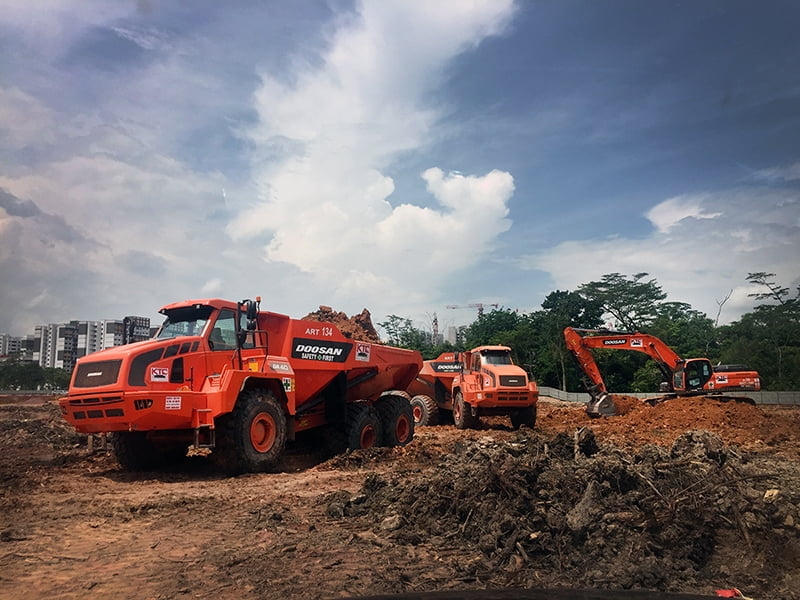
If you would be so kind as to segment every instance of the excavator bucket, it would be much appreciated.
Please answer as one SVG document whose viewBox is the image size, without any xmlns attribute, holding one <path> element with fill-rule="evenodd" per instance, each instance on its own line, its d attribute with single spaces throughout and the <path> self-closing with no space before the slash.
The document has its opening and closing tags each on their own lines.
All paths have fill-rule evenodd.
<svg viewBox="0 0 800 600">
<path fill-rule="evenodd" d="M 613 399 L 611 395 L 604 392 L 593 398 L 587 403 L 586 411 L 589 416 L 595 418 L 606 416 L 614 416 L 617 414 Z"/>
</svg>

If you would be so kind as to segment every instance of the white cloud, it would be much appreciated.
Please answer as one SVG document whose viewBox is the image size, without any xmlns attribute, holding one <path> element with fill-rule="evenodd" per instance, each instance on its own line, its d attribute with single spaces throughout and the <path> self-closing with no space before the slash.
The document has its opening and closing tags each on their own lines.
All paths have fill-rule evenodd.
<svg viewBox="0 0 800 600">
<path fill-rule="evenodd" d="M 685 219 L 712 219 L 721 216 L 720 212 L 709 213 L 703 209 L 702 205 L 706 197 L 702 196 L 682 196 L 671 198 L 660 203 L 648 211 L 645 215 L 661 233 L 667 233 Z"/>
<path fill-rule="evenodd" d="M 204 283 L 201 288 L 202 295 L 211 296 L 216 295 L 223 291 L 224 291 L 224 282 L 219 278 L 212 278 Z"/>
<path fill-rule="evenodd" d="M 313 276 L 319 285 L 346 303 L 361 302 L 374 308 L 387 306 L 386 289 L 403 288 L 413 279 L 418 293 L 409 292 L 404 299 L 422 298 L 441 281 L 443 266 L 467 268 L 485 256 L 496 236 L 509 228 L 507 201 L 515 191 L 511 174 L 496 170 L 483 175 L 446 174 L 434 166 L 421 174 L 439 207 L 423 207 L 411 202 L 391 204 L 396 185 L 381 170 L 403 153 L 430 144 L 441 110 L 426 101 L 427 95 L 437 86 L 441 72 L 456 55 L 502 29 L 513 11 L 511 2 L 480 3 L 466 2 L 436 3 L 381 2 L 364 4 L 360 14 L 335 32 L 319 67 L 302 66 L 289 82 L 266 73 L 254 100 L 261 122 L 248 135 L 261 146 L 290 148 L 280 161 L 254 165 L 262 194 L 258 202 L 242 210 L 226 230 L 235 239 L 265 239 L 265 259 L 289 264 Z"/>
<path fill-rule="evenodd" d="M 55 125 L 55 118 L 51 111 L 46 106 L 30 95 L 15 87 L 0 87 L 0 136 L 4 140 L 3 145 L 11 149 L 17 150 L 33 144 L 44 144 L 51 143 L 54 138 L 53 132 Z"/>
<path fill-rule="evenodd" d="M 0 267 L 3 307 L 16 307 L 0 316 L 0 330 L 26 334 L 36 323 L 73 319 L 117 318 L 134 311 L 150 315 L 163 303 L 204 294 L 236 298 L 264 294 L 266 308 L 298 316 L 325 303 L 353 313 L 366 306 L 379 318 L 390 312 L 408 312 L 425 303 L 442 278 L 435 270 L 480 259 L 509 225 L 507 203 L 514 190 L 512 175 L 496 170 L 467 176 L 431 168 L 423 174 L 430 195 L 425 209 L 413 198 L 394 201 L 395 183 L 383 172 L 399 155 L 431 144 L 443 107 L 429 103 L 450 60 L 504 28 L 513 11 L 512 1 L 477 3 L 466 0 L 443 3 L 369 2 L 347 21 L 339 16 L 327 50 L 316 67 L 271 56 L 268 64 L 290 65 L 290 71 L 266 73 L 253 101 L 259 124 L 246 133 L 248 74 L 234 81 L 226 75 L 231 66 L 217 60 L 220 41 L 189 35 L 169 37 L 135 19 L 135 5 L 94 11 L 58 1 L 24 10 L 11 3 L 3 19 L 35 53 L 24 65 L 35 65 L 34 86 L 0 87 L 0 151 L 25 148 L 36 164 L 0 170 L 0 186 L 21 216 L 0 211 Z M 159 56 L 120 71 L 95 70 L 91 62 L 74 65 L 83 85 L 65 101 L 60 86 L 74 83 L 76 74 L 56 68 L 63 56 L 80 62 L 82 55 L 69 53 L 95 27 L 109 29 Z M 205 160 L 205 137 L 209 123 L 229 125 L 227 133 L 245 136 L 253 155 L 252 182 L 189 166 L 196 153 Z"/>
<path fill-rule="evenodd" d="M 41 0 L 30 3 L 19 2 L 15 0 L 0 0 L 0 12 L 3 24 L 20 35 L 20 39 L 29 46 L 25 49 L 38 53 L 42 53 L 50 58 L 58 57 L 70 44 L 88 29 L 101 26 L 137 12 L 136 2 L 107 2 L 103 0 Z"/>
<path fill-rule="evenodd" d="M 800 162 L 797 162 L 791 165 L 780 167 L 776 167 L 760 170 L 755 173 L 756 177 L 771 180 L 794 181 L 800 180 Z"/>
<path fill-rule="evenodd" d="M 739 189 L 696 197 L 692 201 L 671 204 L 650 220 L 660 225 L 654 233 L 641 239 L 619 237 L 591 240 L 572 240 L 521 259 L 523 267 L 547 271 L 558 289 L 576 289 L 580 284 L 599 279 L 604 274 L 614 272 L 629 274 L 648 271 L 668 294 L 668 300 L 685 302 L 715 318 L 721 301 L 732 290 L 733 294 L 722 310 L 721 323 L 734 320 L 753 308 L 753 300 L 746 295 L 752 291 L 745 278 L 749 272 L 766 271 L 776 273 L 776 280 L 791 286 L 798 276 L 797 259 L 800 254 L 800 226 L 796 219 L 800 203 L 792 192 L 766 189 Z M 696 215 L 715 215 L 711 219 Z"/>
</svg>

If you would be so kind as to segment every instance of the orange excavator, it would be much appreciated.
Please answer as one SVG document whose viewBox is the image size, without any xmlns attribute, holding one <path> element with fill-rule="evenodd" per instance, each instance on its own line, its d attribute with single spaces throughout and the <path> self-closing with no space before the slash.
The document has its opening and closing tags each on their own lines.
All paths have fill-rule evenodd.
<svg viewBox="0 0 800 600">
<path fill-rule="evenodd" d="M 586 410 L 591 417 L 610 416 L 615 415 L 615 407 L 591 351 L 596 348 L 625 350 L 641 352 L 648 355 L 657 363 L 665 378 L 660 391 L 666 395 L 650 400 L 656 402 L 680 396 L 714 395 L 720 399 L 749 401 L 749 399 L 724 396 L 727 392 L 760 391 L 760 375 L 755 371 L 739 365 L 723 365 L 713 366 L 708 358 L 683 359 L 661 340 L 651 335 L 634 332 L 623 332 L 595 329 L 579 329 L 568 327 L 563 331 L 567 349 L 573 354 L 590 383 L 586 386 L 591 397 Z"/>
</svg>

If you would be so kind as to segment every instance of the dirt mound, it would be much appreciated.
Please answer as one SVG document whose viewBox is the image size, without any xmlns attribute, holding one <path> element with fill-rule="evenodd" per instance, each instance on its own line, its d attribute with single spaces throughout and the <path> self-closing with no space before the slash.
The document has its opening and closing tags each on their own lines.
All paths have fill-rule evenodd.
<svg viewBox="0 0 800 600">
<path fill-rule="evenodd" d="M 305 320 L 323 322 L 330 322 L 337 326 L 338 328 L 345 337 L 356 340 L 374 343 L 381 343 L 380 338 L 372 323 L 370 313 L 365 307 L 360 314 L 349 317 L 343 312 L 338 312 L 327 306 L 320 306 L 318 311 L 306 315 L 300 320 Z"/>
<path fill-rule="evenodd" d="M 561 434 L 552 439 L 527 429 L 517 433 L 514 440 L 500 444 L 489 436 L 455 445 L 454 453 L 443 457 L 436 469 L 413 477 L 369 475 L 359 493 L 350 495 L 339 492 L 323 499 L 330 515 L 370 519 L 378 533 L 397 543 L 414 545 L 429 542 L 443 550 L 457 543 L 463 546 L 463 559 L 455 565 L 458 578 L 490 583 L 494 586 L 556 587 L 567 582 L 576 587 L 633 588 L 679 591 L 701 587 L 708 582 L 723 586 L 731 581 L 746 581 L 764 597 L 798 598 L 794 583 L 800 576 L 800 481 L 763 469 L 726 448 L 719 437 L 706 431 L 690 431 L 680 435 L 670 449 L 649 445 L 632 455 L 612 447 L 599 448 L 590 429 L 580 429 L 575 435 Z"/>
<path fill-rule="evenodd" d="M 549 406 L 540 412 L 539 426 L 560 431 L 572 431 L 579 427 L 590 427 L 601 439 L 627 449 L 635 449 L 650 443 L 666 446 L 671 445 L 680 434 L 691 429 L 703 429 L 719 435 L 726 444 L 738 446 L 744 450 L 775 453 L 796 458 L 800 456 L 800 411 L 790 408 L 756 406 L 745 402 L 722 401 L 713 397 L 676 398 L 651 406 L 636 398 L 627 396 L 613 396 L 618 416 L 594 419 L 585 414 L 581 407 L 574 405 Z"/>
<path fill-rule="evenodd" d="M 62 464 L 77 446 L 86 444 L 85 437 L 81 436 L 64 420 L 56 403 L 48 401 L 37 405 L 0 405 L 0 438 L 3 450 L 0 454 L 0 486 L 9 489 L 13 486 L 27 485 L 26 470 L 32 464 L 45 466 Z"/>
</svg>

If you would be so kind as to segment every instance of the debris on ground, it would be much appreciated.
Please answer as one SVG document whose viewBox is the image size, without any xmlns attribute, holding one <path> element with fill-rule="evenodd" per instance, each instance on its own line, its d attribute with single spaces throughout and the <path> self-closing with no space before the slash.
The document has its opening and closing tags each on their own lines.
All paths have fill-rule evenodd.
<svg viewBox="0 0 800 600">
<path fill-rule="evenodd" d="M 432 544 L 441 550 L 464 545 L 464 558 L 455 565 L 458 578 L 487 581 L 498 587 L 554 587 L 568 582 L 578 588 L 631 589 L 682 591 L 698 587 L 708 580 L 746 579 L 760 589 L 772 591 L 771 597 L 787 597 L 790 582 L 800 579 L 800 490 L 796 478 L 788 488 L 778 472 L 770 472 L 724 445 L 718 436 L 698 429 L 681 434 L 669 449 L 648 444 L 632 455 L 613 447 L 596 447 L 590 429 L 572 437 L 564 432 L 552 438 L 524 428 L 506 443 L 487 437 L 459 444 L 433 470 L 415 477 L 368 475 L 362 488 L 344 502 L 340 494 L 330 502 L 328 512 L 372 522 L 374 531 L 401 545 Z M 776 495 L 768 492 L 777 485 L 785 486 Z"/>
<path fill-rule="evenodd" d="M 298 435 L 277 472 L 228 477 L 206 458 L 192 457 L 177 465 L 143 473 L 125 473 L 106 449 L 89 453 L 85 437 L 76 435 L 62 419 L 55 400 L 0 399 L 0 597 L 30 600 L 47 597 L 175 598 L 213 594 L 251 600 L 291 597 L 300 600 L 381 594 L 516 588 L 632 589 L 714 596 L 716 590 L 740 590 L 745 597 L 800 599 L 800 409 L 682 398 L 652 407 L 638 403 L 624 416 L 591 420 L 580 405 L 541 399 L 536 429 L 513 430 L 504 417 L 485 418 L 478 429 L 458 430 L 452 425 L 419 427 L 408 446 L 351 451 L 329 459 L 319 457 L 311 440 Z"/>
</svg>

